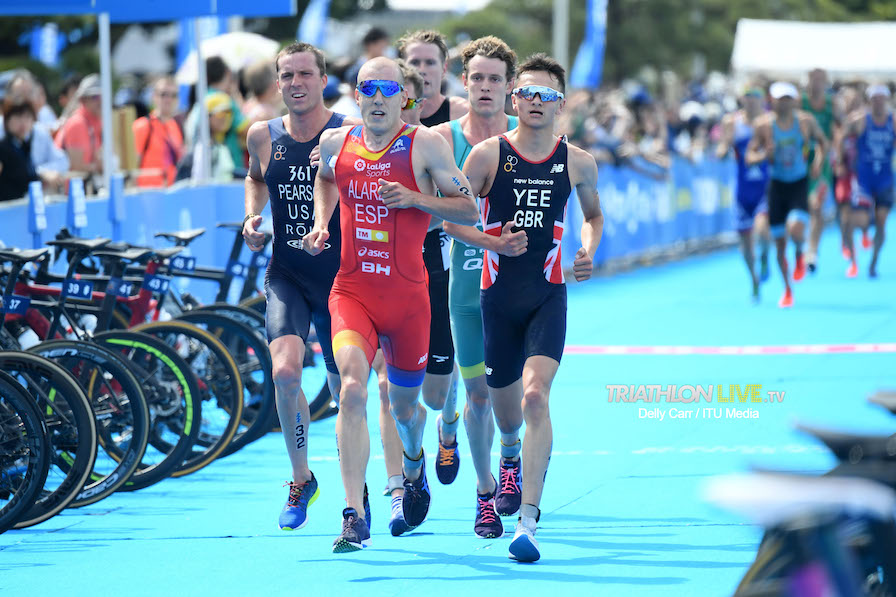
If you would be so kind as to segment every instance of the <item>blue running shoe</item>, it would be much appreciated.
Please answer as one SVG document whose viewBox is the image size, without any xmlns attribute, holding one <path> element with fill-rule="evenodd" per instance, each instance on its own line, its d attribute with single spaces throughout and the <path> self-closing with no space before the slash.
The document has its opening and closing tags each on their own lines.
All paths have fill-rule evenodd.
<svg viewBox="0 0 896 597">
<path fill-rule="evenodd" d="M 393 496 L 391 499 L 391 517 L 389 523 L 389 528 L 392 536 L 397 537 L 413 529 L 405 521 L 402 505 L 402 496 Z"/>
<path fill-rule="evenodd" d="M 357 516 L 356 510 L 352 508 L 347 508 L 343 510 L 343 529 L 341 534 L 334 542 L 333 549 L 333 553 L 346 553 L 360 550 L 371 545 L 369 529 L 365 521 Z"/>
<path fill-rule="evenodd" d="M 423 461 L 421 467 L 421 473 L 417 480 L 413 481 L 404 478 L 404 494 L 402 498 L 402 508 L 405 521 L 410 527 L 415 528 L 424 522 L 428 512 L 431 499 L 431 495 L 426 476 L 425 465 L 425 456 L 421 456 Z"/>
<path fill-rule="evenodd" d="M 522 494 L 522 478 L 521 459 L 513 460 L 509 460 L 502 458 L 500 462 L 500 481 L 497 495 L 495 499 L 495 509 L 500 516 L 512 516 L 518 512 L 521 504 Z"/>
<path fill-rule="evenodd" d="M 516 526 L 514 537 L 509 547 L 509 558 L 517 561 L 531 563 L 540 559 L 539 545 L 535 538 L 535 527 L 525 525 L 521 519 Z"/>
<path fill-rule="evenodd" d="M 290 531 L 303 528 L 307 522 L 307 509 L 318 497 L 320 492 L 317 480 L 312 473 L 311 480 L 301 484 L 294 482 L 288 482 L 283 485 L 290 487 L 287 501 L 279 517 L 279 525 L 281 530 Z"/>
</svg>

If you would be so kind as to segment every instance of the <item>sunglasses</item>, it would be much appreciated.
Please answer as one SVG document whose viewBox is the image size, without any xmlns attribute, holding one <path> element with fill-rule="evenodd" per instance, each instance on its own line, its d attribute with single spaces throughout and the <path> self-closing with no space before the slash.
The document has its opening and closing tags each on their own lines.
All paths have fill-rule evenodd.
<svg viewBox="0 0 896 597">
<path fill-rule="evenodd" d="M 420 106 L 422 100 L 418 98 L 408 98 L 407 102 L 403 108 L 403 110 L 408 110 L 413 109 Z"/>
<path fill-rule="evenodd" d="M 513 95 L 526 100 L 532 100 L 536 94 L 540 96 L 542 102 L 552 102 L 564 99 L 563 93 L 546 86 L 529 85 L 513 89 Z"/>
<path fill-rule="evenodd" d="M 373 97 L 378 89 L 385 98 L 393 97 L 404 89 L 398 82 L 389 80 L 366 80 L 358 83 L 356 89 L 363 95 L 367 97 Z"/>
<path fill-rule="evenodd" d="M 175 92 L 158 92 L 158 95 L 163 98 L 175 98 L 179 95 Z"/>
</svg>

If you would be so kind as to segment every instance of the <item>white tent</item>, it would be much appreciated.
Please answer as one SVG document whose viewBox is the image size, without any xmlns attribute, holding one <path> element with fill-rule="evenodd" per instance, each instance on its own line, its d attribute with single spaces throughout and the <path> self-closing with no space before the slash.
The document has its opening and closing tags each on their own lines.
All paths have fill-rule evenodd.
<svg viewBox="0 0 896 597">
<path fill-rule="evenodd" d="M 731 62 L 734 72 L 741 75 L 761 74 L 775 78 L 801 78 L 814 68 L 824 68 L 832 79 L 862 78 L 877 81 L 896 80 L 896 23 L 880 22 L 852 23 L 826 23 L 741 19 L 738 22 Z"/>
</svg>

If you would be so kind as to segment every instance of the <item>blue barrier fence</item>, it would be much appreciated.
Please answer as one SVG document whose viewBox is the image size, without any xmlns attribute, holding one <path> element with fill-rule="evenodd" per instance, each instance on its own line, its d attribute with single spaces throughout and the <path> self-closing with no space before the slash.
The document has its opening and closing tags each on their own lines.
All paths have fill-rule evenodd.
<svg viewBox="0 0 896 597">
<path fill-rule="evenodd" d="M 732 160 L 711 160 L 695 163 L 682 159 L 673 159 L 668 175 L 660 179 L 626 168 L 602 165 L 599 171 L 598 189 L 604 216 L 603 237 L 594 261 L 597 265 L 612 259 L 631 257 L 671 248 L 685 244 L 696 244 L 734 231 L 733 201 L 736 170 Z M 575 253 L 581 245 L 580 234 L 583 216 L 575 194 L 570 199 L 567 215 L 567 227 L 562 244 L 564 266 L 570 265 Z"/>
<path fill-rule="evenodd" d="M 34 185 L 31 199 L 0 204 L 1 240 L 7 247 L 37 247 L 53 237 L 62 226 L 74 227 L 86 237 L 102 236 L 150 246 L 169 246 L 167 242 L 153 237 L 157 232 L 206 227 L 207 233 L 192 243 L 185 254 L 195 257 L 197 264 L 226 267 L 234 235 L 233 231 L 216 229 L 217 222 L 242 221 L 244 210 L 243 184 L 239 183 L 159 190 L 123 190 L 121 179 L 113 180 L 111 196 L 85 198 L 76 186 L 67 201 L 53 201 L 41 197 L 39 184 Z M 707 240 L 734 230 L 732 205 L 735 173 L 733 162 L 710 160 L 695 164 L 685 160 L 674 160 L 667 177 L 658 179 L 627 169 L 604 165 L 600 168 L 598 187 L 605 219 L 603 238 L 595 260 L 599 264 L 611 259 L 629 257 L 673 247 L 680 244 Z M 580 245 L 582 212 L 574 195 L 570 200 L 567 216 L 567 230 L 563 240 L 563 262 L 568 266 Z M 214 296 L 215 287 L 210 282 L 184 281 L 179 285 L 207 301 Z M 239 260 L 248 264 L 250 253 L 244 249 Z M 269 209 L 264 216 L 269 222 Z"/>
</svg>

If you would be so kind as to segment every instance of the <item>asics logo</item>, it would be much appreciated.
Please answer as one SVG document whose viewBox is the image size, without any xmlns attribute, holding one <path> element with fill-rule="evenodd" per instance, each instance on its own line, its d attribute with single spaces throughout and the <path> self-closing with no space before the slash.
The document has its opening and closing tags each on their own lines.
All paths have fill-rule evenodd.
<svg viewBox="0 0 896 597">
<path fill-rule="evenodd" d="M 432 355 L 432 358 L 438 363 L 442 363 L 446 362 L 449 358 L 448 356 L 436 355 Z"/>
<path fill-rule="evenodd" d="M 390 154 L 395 153 L 402 151 L 406 149 L 403 139 L 399 138 L 393 145 L 391 150 L 389 152 Z"/>
<path fill-rule="evenodd" d="M 370 249 L 367 247 L 362 247 L 358 252 L 358 256 L 361 257 L 367 256 L 368 257 L 382 259 L 389 259 L 390 257 L 389 252 L 378 249 Z"/>
<path fill-rule="evenodd" d="M 418 365 L 426 363 L 427 359 L 427 355 L 425 353 L 418 361 Z"/>
</svg>

